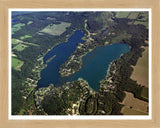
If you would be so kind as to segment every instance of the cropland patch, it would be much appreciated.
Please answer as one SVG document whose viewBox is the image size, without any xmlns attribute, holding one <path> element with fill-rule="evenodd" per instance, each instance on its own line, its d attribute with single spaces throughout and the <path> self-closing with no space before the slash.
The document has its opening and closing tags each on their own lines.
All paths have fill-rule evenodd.
<svg viewBox="0 0 160 128">
<path fill-rule="evenodd" d="M 12 39 L 12 44 L 14 45 L 13 50 L 22 51 L 27 47 L 29 47 L 29 45 L 38 46 L 40 45 L 32 43 L 21 41 L 23 40 L 16 39 Z M 28 36 L 27 34 L 26 36 Z"/>
<path fill-rule="evenodd" d="M 23 44 L 19 44 L 17 45 L 13 48 L 13 50 L 22 51 L 27 47 L 29 46 Z"/>
<path fill-rule="evenodd" d="M 14 57 L 12 57 L 12 68 L 16 70 L 19 70 L 20 71 L 22 66 L 24 63 L 24 62 Z"/>
<path fill-rule="evenodd" d="M 124 115 L 148 115 L 148 113 L 134 109 L 127 106 L 124 106 L 122 109 Z"/>
<path fill-rule="evenodd" d="M 127 18 L 130 12 L 116 12 L 116 18 Z"/>
<path fill-rule="evenodd" d="M 138 110 L 138 112 L 141 112 L 147 114 L 148 112 L 148 102 L 143 101 L 134 97 L 132 93 L 126 92 L 125 91 L 126 96 L 121 104 L 125 105 L 124 106 L 121 111 L 121 113 L 125 114 L 123 115 L 129 115 L 127 114 L 132 113 L 133 115 L 134 111 L 136 115 Z"/>
<path fill-rule="evenodd" d="M 21 36 L 20 39 L 22 40 L 27 38 L 31 38 L 33 36 L 29 35 L 24 35 L 26 36 Z"/>
<path fill-rule="evenodd" d="M 21 27 L 25 26 L 25 24 L 23 23 L 20 23 L 13 25 L 12 30 L 12 34 L 15 34 L 13 33 L 21 29 Z"/>
<path fill-rule="evenodd" d="M 134 12 L 130 13 L 130 15 L 128 17 L 128 19 L 137 19 L 137 18 L 139 14 L 139 12 Z"/>
<path fill-rule="evenodd" d="M 59 24 L 51 24 L 49 25 L 39 32 L 39 34 L 44 33 L 46 33 L 52 35 L 58 35 L 58 36 L 65 32 L 67 27 L 69 27 L 71 24 L 72 23 L 62 22 Z"/>
<path fill-rule="evenodd" d="M 33 21 L 28 21 L 27 25 L 29 25 L 33 23 Z"/>
<path fill-rule="evenodd" d="M 148 64 L 148 47 L 144 47 L 145 51 L 143 53 L 141 58 L 139 58 L 137 63 L 136 66 L 132 67 L 134 68 L 134 70 L 131 76 L 131 79 L 136 80 L 137 80 L 137 83 L 145 86 L 148 87 L 148 73 L 149 75 L 148 71 L 148 67 L 149 69 Z"/>
</svg>

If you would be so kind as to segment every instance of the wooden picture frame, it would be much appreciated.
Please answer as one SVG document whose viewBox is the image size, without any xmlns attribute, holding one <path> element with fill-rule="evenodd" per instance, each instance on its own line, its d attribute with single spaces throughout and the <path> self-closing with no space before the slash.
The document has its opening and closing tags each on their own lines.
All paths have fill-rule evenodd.
<svg viewBox="0 0 160 128">
<path fill-rule="evenodd" d="M 158 41 L 160 41 L 159 34 L 160 34 L 159 30 L 159 26 L 160 18 L 157 16 L 160 12 L 160 4 L 159 0 L 140 0 L 142 1 L 137 0 L 131 1 L 127 0 L 113 1 L 108 0 L 104 1 L 99 1 L 93 0 L 89 1 L 79 0 L 70 1 L 64 0 L 52 0 L 54 1 L 46 0 L 37 0 L 35 1 L 31 0 L 25 1 L 27 0 L 0 0 L 0 57 L 0 86 L 1 84 L 0 93 L 0 102 L 1 100 L 0 109 L 0 128 L 8 128 L 15 127 L 17 128 L 38 127 L 36 128 L 45 127 L 49 128 L 54 127 L 74 127 L 78 128 L 83 127 L 120 127 L 118 128 L 127 127 L 142 127 L 149 128 L 151 127 L 156 128 L 160 127 L 160 121 L 159 117 L 160 113 L 160 90 L 159 86 L 160 82 L 159 75 L 159 52 L 158 47 L 159 49 Z M 9 114 L 8 101 L 9 97 L 8 93 L 9 77 L 8 71 L 9 72 L 8 66 L 9 62 L 9 55 L 8 51 L 9 47 L 8 45 L 9 39 L 9 30 L 8 32 L 9 24 L 8 25 L 9 17 L 9 12 L 8 14 L 10 8 L 150 8 L 152 11 L 152 26 L 151 30 L 152 36 L 152 81 L 151 79 L 152 87 L 152 119 L 144 120 L 120 120 L 122 119 L 116 120 L 39 120 L 9 120 Z"/>
</svg>

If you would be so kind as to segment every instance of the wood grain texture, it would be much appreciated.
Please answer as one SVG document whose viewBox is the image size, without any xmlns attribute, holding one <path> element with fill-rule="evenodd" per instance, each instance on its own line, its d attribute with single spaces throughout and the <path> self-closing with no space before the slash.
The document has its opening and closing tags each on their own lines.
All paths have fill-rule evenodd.
<svg viewBox="0 0 160 128">
<path fill-rule="evenodd" d="M 160 117 L 159 119 L 160 111 L 160 65 L 159 67 L 160 61 L 160 49 L 159 51 L 160 45 L 160 16 L 159 18 L 160 10 L 160 1 L 158 0 L 100 0 L 87 0 L 89 1 L 83 0 L 0 0 L 0 128 L 45 128 L 55 128 L 53 127 L 60 128 L 95 128 L 99 127 L 104 128 L 122 128 L 126 127 L 133 128 L 160 128 Z M 8 120 L 8 34 L 8 8 L 152 8 L 152 120 Z"/>
</svg>

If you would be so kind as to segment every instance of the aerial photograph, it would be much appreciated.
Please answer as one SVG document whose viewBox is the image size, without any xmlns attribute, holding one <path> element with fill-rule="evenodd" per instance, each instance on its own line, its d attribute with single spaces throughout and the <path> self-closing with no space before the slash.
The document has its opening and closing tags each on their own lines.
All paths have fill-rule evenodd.
<svg viewBox="0 0 160 128">
<path fill-rule="evenodd" d="M 101 11 L 80 11 L 67 10 L 59 11 L 40 11 L 35 9 L 35 10 L 20 11 L 12 10 L 10 19 L 11 27 L 11 39 L 10 43 L 11 47 L 11 67 L 10 65 L 11 73 L 11 115 L 71 115 L 87 115 L 119 115 L 123 116 L 128 115 L 149 115 L 149 45 L 149 11 L 114 11 Z"/>
</svg>

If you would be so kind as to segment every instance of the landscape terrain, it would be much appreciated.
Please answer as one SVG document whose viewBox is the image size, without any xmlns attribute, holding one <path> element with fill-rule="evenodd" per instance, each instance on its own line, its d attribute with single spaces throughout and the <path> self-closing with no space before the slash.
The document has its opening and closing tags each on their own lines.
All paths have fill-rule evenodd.
<svg viewBox="0 0 160 128">
<path fill-rule="evenodd" d="M 87 11 L 82 12 L 66 11 L 48 11 L 33 12 L 23 11 L 25 12 L 12 11 L 11 32 L 12 33 L 11 44 L 12 49 L 11 54 L 11 68 L 12 72 L 11 85 L 11 115 L 148 115 L 149 113 L 149 44 L 149 13 L 146 11 Z"/>
</svg>

